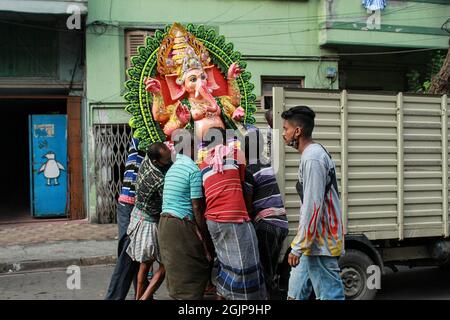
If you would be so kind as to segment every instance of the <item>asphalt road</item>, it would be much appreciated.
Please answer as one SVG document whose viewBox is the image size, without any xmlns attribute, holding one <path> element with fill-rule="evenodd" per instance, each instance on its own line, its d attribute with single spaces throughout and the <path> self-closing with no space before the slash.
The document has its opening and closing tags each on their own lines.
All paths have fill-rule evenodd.
<svg viewBox="0 0 450 320">
<path fill-rule="evenodd" d="M 41 299 L 52 299 L 99 300 L 103 299 L 113 270 L 113 266 L 94 266 L 81 268 L 80 289 L 67 289 L 67 281 L 69 276 L 64 269 L 49 270 L 37 272 L 32 272 L 8 274 L 0 274 L 0 300 Z M 382 278 L 382 287 L 378 294 L 376 299 L 450 299 L 450 271 L 445 271 L 438 268 L 420 268 L 410 269 L 403 268 L 397 273 L 390 272 Z M 167 291 L 164 282 L 155 298 L 160 299 L 168 299 Z M 131 291 L 128 299 L 133 299 Z"/>
<path fill-rule="evenodd" d="M 381 288 L 377 295 L 377 299 L 382 300 L 396 299 L 441 300 L 450 300 L 450 269 L 445 270 L 437 267 L 424 267 L 411 269 L 404 267 L 399 267 L 400 272 L 394 273 L 388 269 L 387 274 L 383 277 L 382 277 Z"/>
</svg>

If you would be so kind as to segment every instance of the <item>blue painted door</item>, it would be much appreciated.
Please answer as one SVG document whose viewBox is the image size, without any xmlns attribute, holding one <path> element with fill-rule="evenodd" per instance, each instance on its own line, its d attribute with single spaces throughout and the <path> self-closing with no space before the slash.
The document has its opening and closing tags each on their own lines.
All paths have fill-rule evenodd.
<svg viewBox="0 0 450 320">
<path fill-rule="evenodd" d="M 30 176 L 31 212 L 34 217 L 65 216 L 66 214 L 67 195 L 68 191 L 67 184 L 67 120 L 66 115 L 29 115 L 30 149 Z"/>
</svg>

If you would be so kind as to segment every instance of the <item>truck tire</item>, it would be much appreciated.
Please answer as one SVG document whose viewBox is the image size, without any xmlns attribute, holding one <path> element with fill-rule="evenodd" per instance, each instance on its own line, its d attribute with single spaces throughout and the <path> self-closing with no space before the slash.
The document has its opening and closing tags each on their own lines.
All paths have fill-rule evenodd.
<svg viewBox="0 0 450 320">
<path fill-rule="evenodd" d="M 366 284 L 368 276 L 367 273 L 367 268 L 374 264 L 371 258 L 361 251 L 353 249 L 348 249 L 345 253 L 339 260 L 339 265 L 341 269 L 341 277 L 344 285 L 345 295 L 347 300 L 371 300 L 375 298 L 377 291 L 376 289 L 369 289 Z"/>
</svg>

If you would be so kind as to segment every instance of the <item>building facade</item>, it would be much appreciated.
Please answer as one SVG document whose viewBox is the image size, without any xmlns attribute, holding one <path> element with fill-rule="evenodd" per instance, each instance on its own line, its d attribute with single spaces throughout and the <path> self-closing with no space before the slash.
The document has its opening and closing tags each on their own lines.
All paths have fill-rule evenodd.
<svg viewBox="0 0 450 320">
<path fill-rule="evenodd" d="M 256 94 L 261 100 L 261 109 L 270 107 L 273 86 L 300 88 L 407 91 L 406 75 L 410 69 L 426 64 L 435 49 L 448 49 L 448 34 L 443 26 L 450 16 L 450 4 L 447 0 L 388 1 L 385 7 L 370 7 L 369 1 L 364 1 L 368 8 L 359 0 L 317 0 L 265 1 L 243 0 L 239 1 L 199 0 L 185 1 L 89 0 L 85 39 L 86 51 L 86 106 L 83 117 L 85 121 L 84 133 L 85 203 L 89 220 L 95 224 L 114 221 L 116 198 L 120 187 L 121 173 L 131 132 L 127 124 L 130 117 L 124 110 L 124 101 L 126 70 L 139 45 L 144 43 L 145 37 L 173 22 L 201 24 L 214 29 L 234 45 L 248 63 L 247 70 L 251 72 Z"/>
<path fill-rule="evenodd" d="M 9 156 L 2 156 L 3 178 L 6 186 L 1 196 L 0 221 L 27 219 L 31 217 L 52 217 L 57 216 L 80 219 L 86 216 L 83 180 L 85 166 L 82 159 L 83 129 L 86 103 L 85 96 L 85 38 L 84 23 L 87 10 L 87 1 L 17 1 L 0 1 L 0 32 L 2 40 L 0 46 L 0 107 L 4 121 L 0 131 L 4 139 L 4 150 Z"/>
</svg>

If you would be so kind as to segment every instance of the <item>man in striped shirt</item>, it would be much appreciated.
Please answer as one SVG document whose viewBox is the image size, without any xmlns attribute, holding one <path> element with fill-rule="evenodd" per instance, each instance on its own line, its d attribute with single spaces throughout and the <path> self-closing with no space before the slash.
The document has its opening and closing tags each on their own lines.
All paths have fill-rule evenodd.
<svg viewBox="0 0 450 320">
<path fill-rule="evenodd" d="M 118 253 L 118 257 L 105 300 L 125 300 L 132 282 L 134 282 L 136 290 L 136 278 L 139 267 L 139 263 L 132 260 L 126 251 L 130 242 L 127 231 L 130 221 L 130 216 L 134 206 L 135 200 L 135 185 L 139 169 L 145 156 L 145 152 L 138 149 L 139 139 L 132 138 L 129 147 L 127 160 L 125 166 L 125 170 L 121 192 L 118 200 L 117 211 L 117 220 L 119 232 Z"/>
<path fill-rule="evenodd" d="M 133 137 L 129 146 L 128 152 L 128 156 L 125 165 L 125 169 L 121 191 L 118 201 L 123 204 L 126 204 L 134 206 L 135 200 L 135 185 L 139 169 L 145 157 L 145 152 L 138 149 L 139 140 Z M 119 235 L 126 232 L 126 227 L 123 231 L 121 223 L 119 225 Z"/>
<path fill-rule="evenodd" d="M 288 234 L 288 223 L 285 209 L 283 201 L 273 168 L 268 161 L 262 161 L 264 148 L 263 137 L 258 129 L 255 126 L 250 132 L 255 134 L 248 134 L 245 138 L 245 153 L 247 164 L 244 192 L 249 213 L 250 216 L 254 222 L 255 229 L 258 240 L 258 244 L 261 262 L 263 267 L 267 290 L 271 292 L 274 287 L 274 277 L 283 243 Z"/>
<path fill-rule="evenodd" d="M 235 147 L 227 146 L 225 129 L 219 128 L 211 128 L 205 137 L 215 138 L 208 146 L 208 155 L 200 165 L 206 201 L 206 208 L 205 215 L 209 232 L 213 241 L 219 264 L 217 280 L 217 293 L 220 298 L 231 300 L 258 300 L 267 299 L 263 271 L 260 264 L 258 248 L 258 243 L 254 228 L 249 218 L 245 204 L 242 187 L 245 176 L 245 158 L 241 151 Z"/>
</svg>

